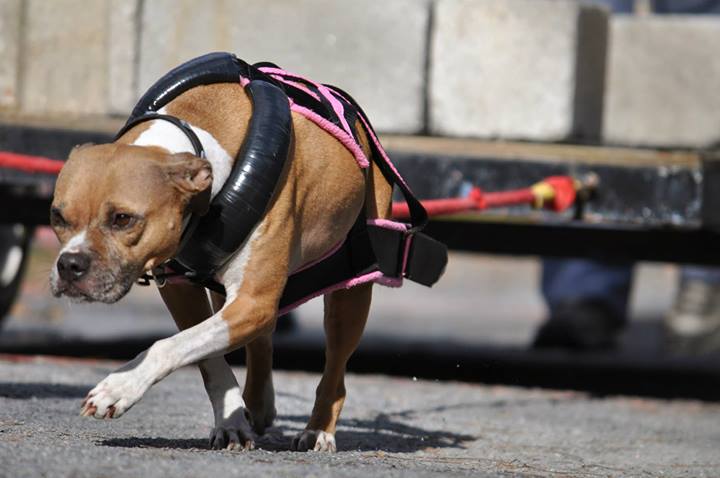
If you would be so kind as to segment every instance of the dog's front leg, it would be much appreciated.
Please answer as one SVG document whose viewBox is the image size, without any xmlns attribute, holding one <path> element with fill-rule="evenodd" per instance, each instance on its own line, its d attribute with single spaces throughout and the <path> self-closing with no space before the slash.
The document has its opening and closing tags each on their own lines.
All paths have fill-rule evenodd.
<svg viewBox="0 0 720 478">
<path fill-rule="evenodd" d="M 139 355 L 134 359 L 112 373 L 91 390 L 83 402 L 80 414 L 84 416 L 92 416 L 96 418 L 118 418 L 134 405 L 154 383 L 168 374 L 163 371 L 165 367 L 160 363 L 161 357 L 154 346 Z"/>
<path fill-rule="evenodd" d="M 149 388 L 175 370 L 181 367 L 208 357 L 222 354 L 228 347 L 228 332 L 220 313 L 216 314 L 203 322 L 172 337 L 158 341 L 131 361 L 109 375 L 90 391 L 82 406 L 81 415 L 99 418 L 118 418 L 138 402 Z M 194 349 L 192 354 L 183 356 L 183 350 Z M 207 346 L 205 353 L 197 349 Z"/>
<path fill-rule="evenodd" d="M 212 449 L 250 449 L 254 446 L 251 422 L 247 419 L 250 414 L 245 405 L 240 387 L 232 370 L 222 356 L 203 360 L 198 363 L 206 390 L 212 406 L 214 417 L 214 426 L 210 435 L 209 444 Z M 200 323 L 214 313 L 204 287 L 188 283 L 169 283 L 158 290 L 179 329 L 184 330 Z M 222 306 L 221 302 L 214 310 L 219 311 Z"/>
<path fill-rule="evenodd" d="M 277 313 L 277 305 L 287 279 L 289 241 L 259 242 L 251 256 L 249 246 L 237 258 L 238 268 L 230 267 L 225 285 L 228 292 L 228 299 L 222 309 L 197 325 L 188 328 L 169 338 L 158 341 L 132 361 L 111 374 L 94 388 L 83 403 L 81 414 L 98 418 L 117 418 L 133 406 L 151 386 L 178 368 L 207 359 L 221 356 L 263 335 L 267 335 L 273 330 Z M 252 245 L 254 236 L 248 242 Z"/>
<path fill-rule="evenodd" d="M 91 390 L 83 403 L 81 415 L 99 418 L 116 418 L 122 415 L 136 403 L 152 385 L 179 368 L 208 358 L 219 357 L 232 350 L 241 347 L 260 335 L 268 333 L 273 327 L 276 311 L 276 306 L 263 307 L 254 300 L 239 295 L 235 300 L 230 302 L 220 311 L 204 321 L 169 338 L 158 341 L 130 362 L 112 373 Z M 232 319 L 230 322 L 225 319 L 229 312 Z"/>
</svg>

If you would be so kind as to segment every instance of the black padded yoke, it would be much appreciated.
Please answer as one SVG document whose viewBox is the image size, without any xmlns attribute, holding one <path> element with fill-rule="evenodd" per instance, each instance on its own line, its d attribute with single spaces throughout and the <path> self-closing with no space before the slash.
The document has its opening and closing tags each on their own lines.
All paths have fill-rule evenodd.
<svg viewBox="0 0 720 478">
<path fill-rule="evenodd" d="M 190 142 L 197 157 L 205 158 L 205 152 L 201 142 L 195 133 L 187 122 L 179 118 L 170 115 L 166 115 L 152 112 L 148 112 L 141 116 L 129 120 L 115 135 L 114 141 L 116 141 L 131 129 L 137 125 L 152 120 L 161 120 L 171 123 L 183 132 Z"/>
<path fill-rule="evenodd" d="M 265 213 L 275 190 L 288 156 L 291 139 L 292 121 L 287 96 L 276 86 L 265 81 L 253 80 L 246 87 L 254 106 L 249 126 L 238 156 L 238 161 L 221 190 L 213 200 L 207 213 L 203 216 L 193 216 L 185 232 L 186 239 L 181 243 L 180 250 L 174 260 L 187 270 L 195 271 L 199 277 L 211 278 L 218 269 L 223 266 L 242 245 Z"/>
<path fill-rule="evenodd" d="M 120 134 L 140 122 L 156 119 L 171 121 L 184 131 L 198 152 L 195 142 L 199 143 L 192 129 L 179 119 L 172 120 L 168 115 L 159 115 L 157 111 L 188 90 L 201 85 L 224 83 L 241 84 L 242 79 L 249 80 L 245 86 L 253 105 L 253 113 L 243 142 L 230 175 L 220 192 L 213 198 L 206 215 L 193 214 L 183 234 L 178 254 L 171 262 L 171 267 L 201 282 L 210 282 L 217 270 L 223 266 L 241 246 L 267 209 L 287 159 L 291 140 L 292 124 L 288 99 L 280 83 L 231 54 L 219 52 L 205 55 L 182 64 L 159 79 L 140 99 Z"/>
<path fill-rule="evenodd" d="M 232 54 L 224 52 L 213 52 L 188 61 L 171 70 L 148 89 L 135 106 L 129 118 L 128 122 L 149 112 L 155 112 L 183 93 L 197 86 L 221 83 L 239 83 L 242 76 L 251 81 L 257 79 L 269 82 L 282 89 L 281 84 Z"/>
</svg>

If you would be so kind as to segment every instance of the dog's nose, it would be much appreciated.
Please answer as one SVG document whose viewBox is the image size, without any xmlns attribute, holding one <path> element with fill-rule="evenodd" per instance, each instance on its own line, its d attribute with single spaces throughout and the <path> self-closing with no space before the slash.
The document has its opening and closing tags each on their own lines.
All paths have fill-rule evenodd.
<svg viewBox="0 0 720 478">
<path fill-rule="evenodd" d="M 91 259 L 87 254 L 66 252 L 61 254 L 57 262 L 57 269 L 61 278 L 69 282 L 72 282 L 80 279 L 86 274 L 90 266 Z"/>
</svg>

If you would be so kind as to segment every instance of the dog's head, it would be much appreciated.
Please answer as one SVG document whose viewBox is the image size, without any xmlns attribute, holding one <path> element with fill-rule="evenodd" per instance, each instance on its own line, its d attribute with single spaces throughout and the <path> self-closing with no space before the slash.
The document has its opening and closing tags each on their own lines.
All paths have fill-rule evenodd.
<svg viewBox="0 0 720 478">
<path fill-rule="evenodd" d="M 64 295 L 83 301 L 115 302 L 124 296 L 141 274 L 171 257 L 176 251 L 180 239 L 184 214 L 192 199 L 209 189 L 213 180 L 210 163 L 189 153 L 170 154 L 161 148 L 113 144 L 77 146 L 71 153 L 57 180 L 51 212 L 51 224 L 62 246 L 49 278 L 54 296 Z"/>
</svg>

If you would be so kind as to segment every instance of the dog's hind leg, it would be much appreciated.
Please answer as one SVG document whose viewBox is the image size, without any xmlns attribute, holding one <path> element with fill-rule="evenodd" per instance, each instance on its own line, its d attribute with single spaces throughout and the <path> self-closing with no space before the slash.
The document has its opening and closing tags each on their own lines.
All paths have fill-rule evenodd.
<svg viewBox="0 0 720 478">
<path fill-rule="evenodd" d="M 262 435 L 267 427 L 271 426 L 276 416 L 275 395 L 272 377 L 272 357 L 273 351 L 272 336 L 268 334 L 259 336 L 245 347 L 247 372 L 243 397 L 252 418 L 252 428 L 258 435 Z"/>
<path fill-rule="evenodd" d="M 305 429 L 294 438 L 291 445 L 292 449 L 301 451 L 312 450 L 336 452 L 335 432 L 337 421 L 343 406 L 346 393 L 344 383 L 345 369 L 347 361 L 358 345 L 366 323 L 371 302 L 372 284 L 365 284 L 354 288 L 338 290 L 325 296 L 325 311 L 324 326 L 326 334 L 326 360 L 324 373 L 316 392 L 316 400 L 310 420 Z M 373 162 L 366 177 L 365 210 L 368 218 L 389 218 L 391 213 L 392 187 L 383 176 L 378 166 Z M 367 138 L 361 133 L 361 141 L 365 153 L 369 153 Z"/>
<path fill-rule="evenodd" d="M 254 445 L 249 422 L 250 413 L 246 408 L 235 375 L 222 355 L 202 360 L 198 364 L 214 412 L 215 424 L 210 436 L 210 446 L 215 449 L 251 449 Z M 204 288 L 190 284 L 168 284 L 159 291 L 179 329 L 184 330 L 201 322 L 213 314 Z"/>
<path fill-rule="evenodd" d="M 324 325 L 326 336 L 326 360 L 323 375 L 316 392 L 316 398 L 311 417 L 305 429 L 293 439 L 291 449 L 299 451 L 310 450 L 336 452 L 335 433 L 337 421 L 343 406 L 346 394 L 344 379 L 347 361 L 358 345 L 368 317 L 372 291 L 372 284 L 365 284 L 351 289 L 342 289 L 326 295 Z"/>
</svg>

